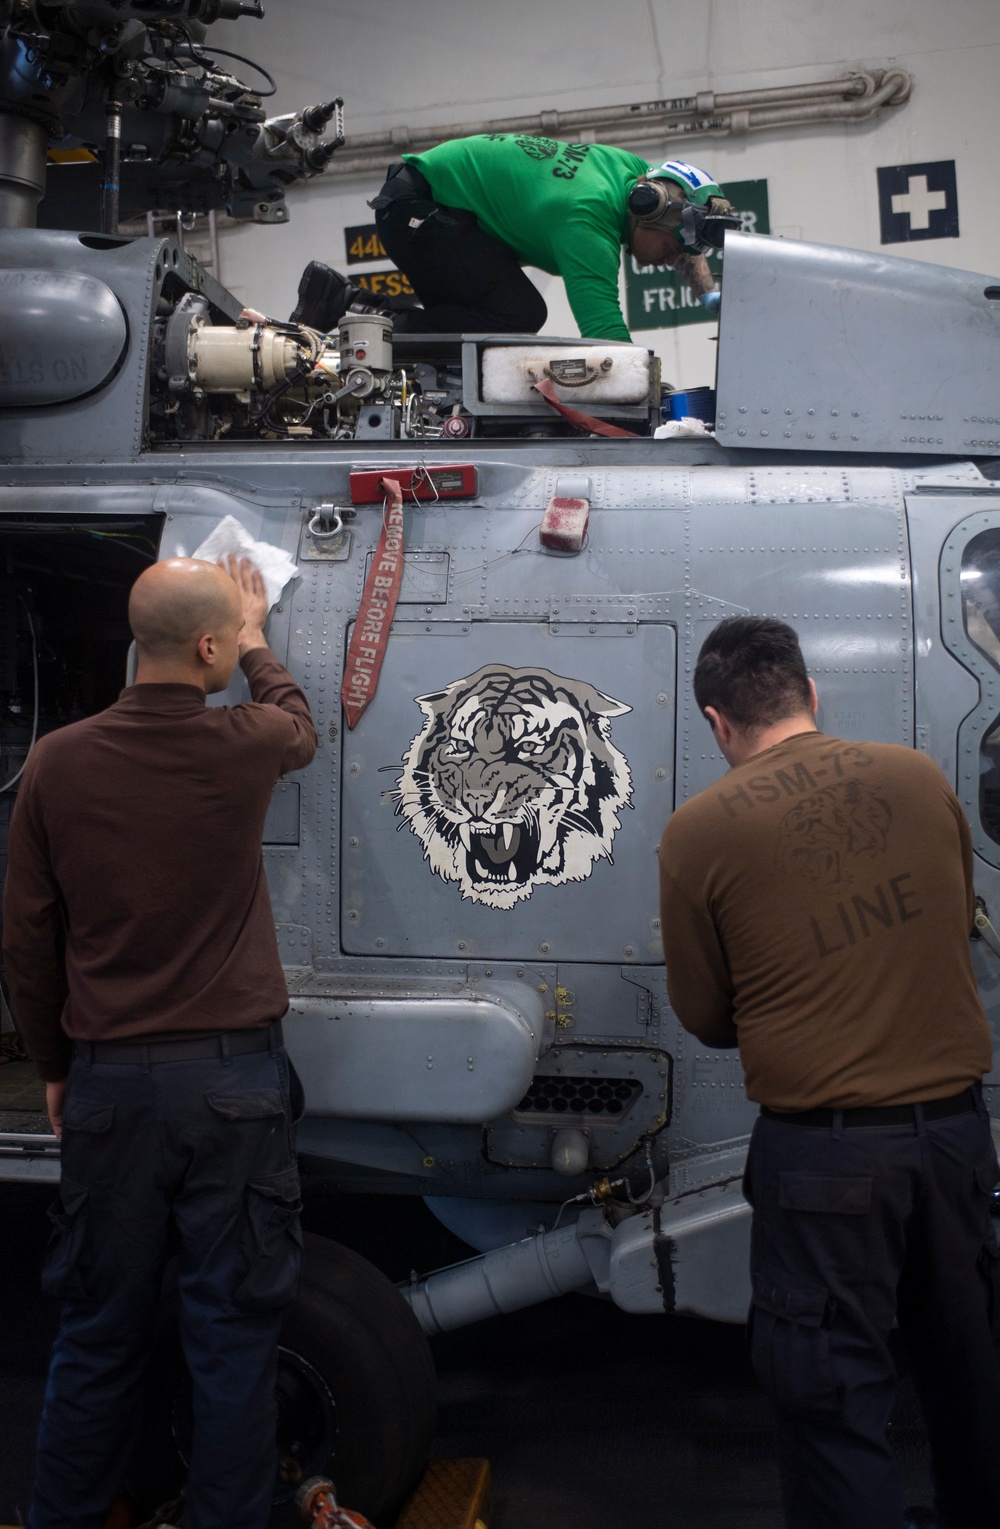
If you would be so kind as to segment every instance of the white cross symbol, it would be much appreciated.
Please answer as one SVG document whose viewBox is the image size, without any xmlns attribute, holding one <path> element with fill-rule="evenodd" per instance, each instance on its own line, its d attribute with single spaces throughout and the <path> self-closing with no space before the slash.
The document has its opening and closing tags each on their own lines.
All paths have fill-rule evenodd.
<svg viewBox="0 0 1000 1529">
<path fill-rule="evenodd" d="M 944 190 L 930 191 L 926 175 L 908 177 L 908 192 L 893 195 L 891 199 L 892 211 L 896 214 L 909 214 L 910 230 L 927 230 L 930 226 L 930 211 L 943 210 L 947 208 L 947 195 Z"/>
</svg>

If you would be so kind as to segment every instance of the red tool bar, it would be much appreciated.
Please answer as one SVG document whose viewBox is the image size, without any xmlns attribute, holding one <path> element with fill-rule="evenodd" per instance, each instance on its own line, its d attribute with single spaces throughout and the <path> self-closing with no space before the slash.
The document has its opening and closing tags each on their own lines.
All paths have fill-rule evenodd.
<svg viewBox="0 0 1000 1529">
<path fill-rule="evenodd" d="M 467 498 L 474 497 L 478 491 L 476 467 L 471 464 L 449 465 L 438 466 L 417 465 L 411 468 L 391 468 L 392 478 L 398 482 L 404 501 Z M 378 470 L 362 470 L 350 473 L 351 502 L 356 505 L 382 502 L 385 496 L 383 472 Z"/>
</svg>

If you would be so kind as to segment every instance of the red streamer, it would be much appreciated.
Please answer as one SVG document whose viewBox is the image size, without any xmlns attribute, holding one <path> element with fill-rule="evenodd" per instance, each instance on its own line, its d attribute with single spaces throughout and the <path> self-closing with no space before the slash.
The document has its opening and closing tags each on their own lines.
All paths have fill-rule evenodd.
<svg viewBox="0 0 1000 1529">
<path fill-rule="evenodd" d="M 354 728 L 376 691 L 399 593 L 404 565 L 404 537 L 402 491 L 397 479 L 385 478 L 380 481 L 386 497 L 382 531 L 365 585 L 347 656 L 341 691 L 341 699 L 349 730 Z"/>
</svg>

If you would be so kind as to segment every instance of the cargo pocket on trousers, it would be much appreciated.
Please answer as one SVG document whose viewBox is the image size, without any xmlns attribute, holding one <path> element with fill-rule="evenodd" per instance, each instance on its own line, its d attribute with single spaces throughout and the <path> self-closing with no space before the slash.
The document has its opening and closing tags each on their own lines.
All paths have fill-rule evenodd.
<svg viewBox="0 0 1000 1529">
<path fill-rule="evenodd" d="M 89 1293 L 80 1266 L 86 1228 L 86 1204 L 89 1192 L 86 1187 L 62 1176 L 59 1198 L 48 1212 L 53 1230 L 42 1262 L 41 1285 L 46 1293 L 61 1299 L 86 1299 Z"/>
<path fill-rule="evenodd" d="M 78 1131 L 93 1135 L 103 1134 L 111 1129 L 115 1114 L 115 1107 L 114 1103 L 98 1104 L 77 1099 L 71 1093 L 66 1107 L 63 1122 L 63 1130 Z"/>
<path fill-rule="evenodd" d="M 289 1089 L 289 1094 L 291 1113 L 291 1122 L 294 1127 L 304 1118 L 306 1104 L 304 1087 L 300 1077 L 290 1059 L 288 1059 Z"/>
<path fill-rule="evenodd" d="M 985 1244 L 981 1250 L 978 1262 L 979 1272 L 985 1286 L 989 1324 L 994 1343 L 1000 1348 L 1000 1249 L 995 1245 Z"/>
<path fill-rule="evenodd" d="M 235 1302 L 245 1310 L 262 1312 L 281 1310 L 295 1298 L 300 1274 L 302 1249 L 300 1184 L 297 1170 L 293 1167 L 280 1173 L 255 1178 L 247 1185 L 243 1245 L 245 1275 L 235 1293 Z"/>
<path fill-rule="evenodd" d="M 252 1121 L 285 1114 L 281 1092 L 276 1089 L 260 1089 L 237 1092 L 206 1095 L 206 1101 L 213 1111 L 228 1121 Z"/>
<path fill-rule="evenodd" d="M 751 1358 L 759 1383 L 777 1409 L 804 1417 L 830 1417 L 840 1410 L 831 1354 L 829 1320 L 831 1305 L 827 1290 L 821 1285 L 795 1280 L 766 1266 L 754 1274 L 750 1334 Z"/>
</svg>

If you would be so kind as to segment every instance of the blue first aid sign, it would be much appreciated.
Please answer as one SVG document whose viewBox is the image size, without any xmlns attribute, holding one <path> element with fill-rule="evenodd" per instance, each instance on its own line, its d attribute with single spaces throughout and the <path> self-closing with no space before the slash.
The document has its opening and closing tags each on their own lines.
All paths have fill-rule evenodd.
<svg viewBox="0 0 1000 1529">
<path fill-rule="evenodd" d="M 877 168 L 881 244 L 959 237 L 958 201 L 955 160 Z"/>
</svg>

